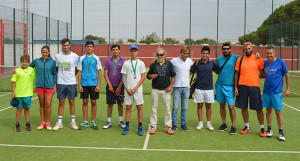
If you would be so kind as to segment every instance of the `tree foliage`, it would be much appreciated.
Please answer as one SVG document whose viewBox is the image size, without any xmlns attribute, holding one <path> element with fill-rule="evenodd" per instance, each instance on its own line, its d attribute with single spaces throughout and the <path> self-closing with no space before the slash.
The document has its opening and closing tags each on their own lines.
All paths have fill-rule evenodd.
<svg viewBox="0 0 300 161">
<path fill-rule="evenodd" d="M 299 0 L 295 0 L 274 10 L 273 15 L 273 33 L 271 36 L 272 14 L 269 15 L 267 19 L 264 20 L 260 27 L 257 28 L 257 30 L 249 34 L 245 35 L 246 41 L 249 41 L 257 44 L 261 44 L 265 45 L 270 43 L 271 37 L 273 40 L 273 45 L 280 45 L 280 37 L 281 25 L 282 27 L 282 40 L 285 44 L 286 46 L 291 45 L 292 41 L 292 37 L 294 36 L 294 40 L 298 40 L 299 30 L 298 31 L 299 25 Z M 239 42 L 242 43 L 244 42 L 244 36 L 240 36 L 242 37 L 239 37 Z M 294 35 L 292 32 L 292 28 L 294 25 Z M 297 44 L 297 41 L 293 42 Z"/>
<path fill-rule="evenodd" d="M 138 42 L 141 43 L 149 44 L 152 43 L 157 43 L 161 41 L 161 40 L 157 34 L 155 33 L 157 32 L 153 32 L 149 35 L 146 35 L 146 37 L 144 37 Z"/>
<path fill-rule="evenodd" d="M 106 42 L 105 38 L 92 35 L 87 35 L 85 38 L 85 40 L 98 40 L 98 43 L 101 44 L 106 44 Z"/>
<path fill-rule="evenodd" d="M 164 40 L 164 44 L 169 45 L 175 44 L 179 44 L 180 42 L 181 41 L 174 39 L 176 38 L 167 38 Z"/>
<path fill-rule="evenodd" d="M 191 45 L 201 45 L 205 44 L 212 45 L 216 45 L 217 42 L 215 40 L 207 38 L 197 39 L 199 40 L 188 39 L 188 38 L 184 40 L 184 42 L 186 45 L 190 45 L 189 44 L 191 40 Z"/>
</svg>

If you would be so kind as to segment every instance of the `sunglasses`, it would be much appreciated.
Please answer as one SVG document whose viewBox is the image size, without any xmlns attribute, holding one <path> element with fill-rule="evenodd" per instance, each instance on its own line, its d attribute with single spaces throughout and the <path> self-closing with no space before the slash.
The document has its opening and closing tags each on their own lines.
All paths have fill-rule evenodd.
<svg viewBox="0 0 300 161">
<path fill-rule="evenodd" d="M 155 54 L 158 56 L 164 56 L 164 54 Z"/>
<path fill-rule="evenodd" d="M 223 48 L 223 50 L 230 50 L 230 48 Z"/>
</svg>

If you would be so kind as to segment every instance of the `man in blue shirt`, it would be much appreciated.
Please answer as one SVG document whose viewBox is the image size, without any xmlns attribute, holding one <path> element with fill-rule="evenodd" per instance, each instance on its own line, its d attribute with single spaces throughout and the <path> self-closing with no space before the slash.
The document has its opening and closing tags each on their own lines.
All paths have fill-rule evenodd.
<svg viewBox="0 0 300 161">
<path fill-rule="evenodd" d="M 263 107 L 267 108 L 267 120 L 268 128 L 266 136 L 268 137 L 272 137 L 273 133 L 272 128 L 271 130 L 272 118 L 272 108 L 274 108 L 276 113 L 278 126 L 279 130 L 279 135 L 278 137 L 280 141 L 285 141 L 285 136 L 283 133 L 283 117 L 282 113 L 283 107 L 283 98 L 282 94 L 283 84 L 283 78 L 285 75 L 286 81 L 286 85 L 287 87 L 284 93 L 285 96 L 289 96 L 290 92 L 290 76 L 289 76 L 287 67 L 284 61 L 285 60 L 279 59 L 281 58 L 276 58 L 275 49 L 276 48 L 271 47 L 267 47 L 266 49 L 267 57 L 267 61 L 265 61 L 264 65 L 264 69 L 266 76 L 264 85 L 263 98 L 263 104 L 262 102 Z"/>
<path fill-rule="evenodd" d="M 88 105 L 89 95 L 91 99 L 91 113 L 92 117 L 91 128 L 98 130 L 98 126 L 97 126 L 95 121 L 96 117 L 97 106 L 96 103 L 96 99 L 99 99 L 99 95 L 101 80 L 101 62 L 99 57 L 93 54 L 94 49 L 94 45 L 93 41 L 87 41 L 85 44 L 86 54 L 80 57 L 78 61 L 78 88 L 81 93 L 81 97 L 83 100 L 83 107 L 82 105 L 83 115 L 84 121 L 83 122 L 78 129 L 81 130 L 85 128 L 88 128 L 89 126 L 87 119 L 88 115 Z"/>
<path fill-rule="evenodd" d="M 223 56 L 218 57 L 217 60 L 217 66 L 220 70 L 220 72 L 217 80 L 215 85 L 216 93 L 216 99 L 220 104 L 220 112 L 223 124 L 220 127 L 218 131 L 223 131 L 227 130 L 226 119 L 226 104 L 227 102 L 228 106 L 232 123 L 230 134 L 236 134 L 236 129 L 235 125 L 236 119 L 236 113 L 234 107 L 234 70 L 237 59 L 241 56 L 237 55 L 231 55 L 231 45 L 228 43 L 224 43 L 222 46 L 222 50 Z"/>
</svg>

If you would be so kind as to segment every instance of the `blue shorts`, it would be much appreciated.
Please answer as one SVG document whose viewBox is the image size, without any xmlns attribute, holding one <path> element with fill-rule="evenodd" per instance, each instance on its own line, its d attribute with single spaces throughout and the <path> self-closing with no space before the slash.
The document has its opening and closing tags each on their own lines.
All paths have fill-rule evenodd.
<svg viewBox="0 0 300 161">
<path fill-rule="evenodd" d="M 263 107 L 267 108 L 271 108 L 273 107 L 275 111 L 282 111 L 283 109 L 283 98 L 282 93 L 269 94 L 263 93 L 263 101 L 262 103 Z"/>
<path fill-rule="evenodd" d="M 67 85 L 57 84 L 57 98 L 60 99 L 65 99 L 68 95 L 68 99 L 75 99 L 73 98 L 77 97 L 77 86 L 76 84 L 72 85 Z"/>
<path fill-rule="evenodd" d="M 24 108 L 30 109 L 31 107 L 31 102 L 32 96 L 27 96 L 29 97 L 16 97 L 17 101 L 18 99 L 19 105 L 17 108 L 19 109 L 20 108 L 26 107 Z"/>
<path fill-rule="evenodd" d="M 216 100 L 220 103 L 227 103 L 229 105 L 234 105 L 234 96 L 235 98 L 234 91 L 234 86 L 232 85 L 224 85 L 217 83 L 215 85 L 216 96 Z"/>
</svg>

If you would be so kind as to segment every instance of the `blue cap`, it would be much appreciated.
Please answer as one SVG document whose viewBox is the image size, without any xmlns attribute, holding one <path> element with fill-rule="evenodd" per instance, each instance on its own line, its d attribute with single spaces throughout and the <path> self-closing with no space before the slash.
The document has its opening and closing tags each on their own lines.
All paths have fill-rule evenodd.
<svg viewBox="0 0 300 161">
<path fill-rule="evenodd" d="M 130 50 L 134 49 L 138 50 L 138 46 L 136 45 L 132 45 L 130 48 Z"/>
<path fill-rule="evenodd" d="M 16 107 L 20 106 L 19 105 L 19 101 L 15 98 L 13 98 L 10 102 L 11 106 Z"/>
</svg>

